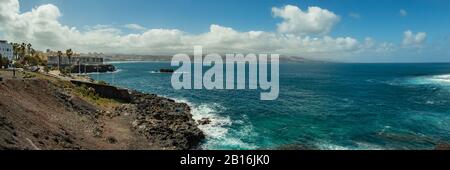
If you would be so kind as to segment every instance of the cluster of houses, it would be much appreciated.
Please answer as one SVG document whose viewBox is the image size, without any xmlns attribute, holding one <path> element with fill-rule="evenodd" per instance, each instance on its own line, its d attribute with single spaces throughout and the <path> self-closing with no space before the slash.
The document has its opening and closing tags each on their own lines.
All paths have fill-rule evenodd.
<svg viewBox="0 0 450 170">
<path fill-rule="evenodd" d="M 74 55 L 70 57 L 63 53 L 64 54 L 60 56 L 55 52 L 50 51 L 52 50 L 48 50 L 45 54 L 45 59 L 43 59 L 47 61 L 47 66 L 52 67 L 67 67 L 79 65 L 89 66 L 95 66 L 104 65 L 104 61 L 103 57 L 87 56 L 83 56 L 79 54 L 74 54 Z M 13 46 L 5 40 L 0 40 L 0 53 L 2 57 L 6 57 L 8 60 L 13 61 L 14 59 L 14 55 Z"/>
<path fill-rule="evenodd" d="M 83 73 L 104 72 L 111 72 L 116 70 L 114 66 L 110 64 L 104 64 L 103 62 L 103 58 L 99 57 L 77 56 L 72 57 L 64 56 L 59 57 L 57 56 L 48 56 L 47 61 L 47 66 L 55 68 L 55 67 L 62 68 L 70 68 L 70 72 L 73 73 Z"/>
<path fill-rule="evenodd" d="M 66 53 L 59 52 L 55 52 L 50 50 L 45 51 L 47 52 L 39 52 L 40 54 L 38 56 L 40 60 L 45 61 L 47 66 L 51 68 L 58 68 L 59 70 L 63 69 L 72 73 L 81 73 L 104 72 L 111 72 L 116 70 L 114 66 L 110 64 L 104 64 L 104 57 L 99 57 L 96 55 L 89 54 L 85 55 L 81 54 L 74 54 L 71 50 L 67 50 Z M 6 58 L 14 63 L 17 59 L 15 55 L 14 48 L 11 44 L 4 40 L 0 40 L 0 52 L 1 56 Z M 39 70 L 37 66 L 31 66 L 31 65 L 26 68 Z"/>
<path fill-rule="evenodd" d="M 72 57 L 64 56 L 59 57 L 57 56 L 48 56 L 47 59 L 47 65 L 53 67 L 59 66 L 66 67 L 64 66 L 83 65 L 102 65 L 103 63 L 103 58 L 99 57 L 81 56 L 76 56 Z"/>
</svg>

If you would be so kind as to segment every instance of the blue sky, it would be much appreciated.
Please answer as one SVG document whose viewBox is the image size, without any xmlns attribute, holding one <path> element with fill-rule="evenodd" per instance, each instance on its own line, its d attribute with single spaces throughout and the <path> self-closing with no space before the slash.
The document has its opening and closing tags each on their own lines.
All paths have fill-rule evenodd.
<svg viewBox="0 0 450 170">
<path fill-rule="evenodd" d="M 304 11 L 309 7 L 314 6 L 327 10 L 338 16 L 339 20 L 326 35 L 318 36 L 329 36 L 335 39 L 339 37 L 350 37 L 362 43 L 369 37 L 381 45 L 383 43 L 392 44 L 401 50 L 394 53 L 398 58 L 380 57 L 376 54 L 367 52 L 342 59 L 352 61 L 381 61 L 416 62 L 450 61 L 449 52 L 444 49 L 450 47 L 450 1 L 444 0 L 322 0 L 305 1 L 301 0 L 185 0 L 135 0 L 129 1 L 116 0 L 20 0 L 20 13 L 24 13 L 45 4 L 51 4 L 57 7 L 61 14 L 57 21 L 69 27 L 76 27 L 81 31 L 86 27 L 98 25 L 106 25 L 120 30 L 120 35 L 139 34 L 146 31 L 124 28 L 125 24 L 137 24 L 148 29 L 176 29 L 194 35 L 202 34 L 210 31 L 213 23 L 239 32 L 260 31 L 271 33 L 278 33 L 278 25 L 287 18 L 275 17 L 272 11 L 273 7 L 282 8 L 287 5 L 295 6 Z M 426 39 L 420 42 L 420 49 L 401 49 L 402 43 L 408 30 L 412 32 L 413 37 L 420 32 L 426 33 Z M 438 46 L 442 50 L 436 54 L 430 49 Z M 407 15 L 401 15 L 399 10 L 404 10 Z M 302 35 L 297 36 L 315 36 L 319 35 Z M 424 56 L 433 56 L 425 59 Z M 303 55 L 300 51 L 298 55 Z"/>
<path fill-rule="evenodd" d="M 272 17 L 271 8 L 276 6 L 280 7 L 289 4 L 304 8 L 308 6 L 318 6 L 333 11 L 343 19 L 331 33 L 336 36 L 346 36 L 350 35 L 357 38 L 363 38 L 369 36 L 381 39 L 400 42 L 402 33 L 405 29 L 426 31 L 432 37 L 441 38 L 450 36 L 450 1 L 446 0 L 346 0 L 273 0 L 185 0 L 135 0 L 131 1 L 121 0 L 35 0 L 21 0 L 21 11 L 27 11 L 34 7 L 42 4 L 51 3 L 57 5 L 63 13 L 62 22 L 69 25 L 80 27 L 99 24 L 112 25 L 121 25 L 131 23 L 136 23 L 149 28 L 171 28 L 178 29 L 193 33 L 207 32 L 210 24 L 217 24 L 231 27 L 240 31 L 260 30 L 265 31 L 275 31 L 277 22 L 281 19 Z M 398 14 L 401 9 L 407 10 L 408 14 L 405 18 Z M 361 18 L 356 19 L 349 16 L 350 13 L 357 13 Z"/>
</svg>

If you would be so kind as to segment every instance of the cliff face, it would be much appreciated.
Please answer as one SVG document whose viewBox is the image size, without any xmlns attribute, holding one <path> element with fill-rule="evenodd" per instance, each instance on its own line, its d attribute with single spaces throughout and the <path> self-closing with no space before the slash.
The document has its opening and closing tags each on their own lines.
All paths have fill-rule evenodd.
<svg viewBox="0 0 450 170">
<path fill-rule="evenodd" d="M 134 129 L 147 138 L 151 142 L 170 149 L 190 149 L 198 145 L 205 137 L 201 130 L 197 126 L 197 124 L 190 113 L 190 107 L 184 103 L 177 103 L 170 99 L 164 98 L 154 95 L 149 95 L 135 91 L 131 92 L 132 100 L 132 104 L 123 106 L 118 108 L 119 112 L 129 113 L 134 116 L 132 125 Z"/>
<path fill-rule="evenodd" d="M 98 84 L 87 82 L 72 80 L 71 83 L 78 86 L 85 86 L 89 88 L 93 88 L 94 91 L 100 96 L 106 98 L 110 98 L 120 100 L 126 102 L 131 102 L 131 96 L 128 91 L 129 90 L 124 89 L 116 88 L 118 87 L 102 84 Z"/>
<path fill-rule="evenodd" d="M 69 149 L 147 149 L 194 149 L 204 139 L 204 135 L 198 128 L 190 113 L 190 108 L 185 104 L 176 103 L 168 99 L 136 92 L 132 93 L 133 99 L 131 103 L 121 103 L 115 102 L 99 104 L 88 100 L 74 92 L 76 87 L 68 82 L 59 83 L 43 79 L 10 79 L 0 82 L 0 149 L 48 149 L 52 150 Z"/>
</svg>

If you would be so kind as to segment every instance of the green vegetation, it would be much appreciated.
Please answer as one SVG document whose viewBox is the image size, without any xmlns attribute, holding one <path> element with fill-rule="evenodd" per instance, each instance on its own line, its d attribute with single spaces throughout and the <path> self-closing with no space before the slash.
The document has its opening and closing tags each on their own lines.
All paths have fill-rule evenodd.
<svg viewBox="0 0 450 170">
<path fill-rule="evenodd" d="M 44 66 L 44 72 L 47 73 L 50 71 L 50 67 L 46 66 Z"/>
<path fill-rule="evenodd" d="M 110 85 L 108 83 L 102 80 L 98 81 L 97 80 L 97 84 L 106 85 Z"/>
<path fill-rule="evenodd" d="M 60 73 L 65 76 L 70 76 L 71 72 L 71 67 L 63 67 L 65 68 L 60 68 Z"/>
<path fill-rule="evenodd" d="M 26 68 L 29 66 L 47 66 L 47 62 L 46 59 L 47 55 L 54 55 L 51 50 L 47 50 L 47 54 L 44 53 L 36 50 L 33 48 L 32 44 L 28 43 L 14 43 L 12 42 L 10 43 L 13 48 L 14 66 L 16 68 Z M 61 65 L 62 58 L 64 53 L 61 51 L 57 51 L 56 54 L 58 58 L 57 70 L 58 70 L 64 75 L 70 75 L 71 71 L 70 69 Z M 66 49 L 65 54 L 69 60 L 69 64 L 73 64 L 71 62 L 72 57 L 75 53 L 70 49 Z M 0 59 L 0 67 L 2 66 L 4 61 Z M 47 72 L 51 69 L 48 68 L 44 68 L 44 71 Z"/>
<path fill-rule="evenodd" d="M 58 62 L 58 71 L 59 69 L 62 73 L 61 68 L 61 58 L 63 54 L 61 51 L 59 51 L 57 52 Z"/>
<path fill-rule="evenodd" d="M 82 86 L 77 86 L 73 89 L 75 89 L 75 93 L 77 94 L 88 101 L 89 101 L 96 104 L 96 105 L 104 107 L 112 107 L 117 106 L 124 102 L 122 101 L 100 97 L 95 91 L 95 89 L 88 87 L 85 85 L 80 85 Z"/>
<path fill-rule="evenodd" d="M 3 57 L 0 53 L 0 68 L 5 67 L 3 68 L 7 68 L 10 62 L 6 57 Z"/>
<path fill-rule="evenodd" d="M 36 66 L 40 65 L 45 66 L 47 62 L 43 60 L 43 54 L 39 52 L 32 48 L 32 44 L 28 43 L 29 44 L 24 43 L 18 44 L 20 43 L 11 43 L 13 42 L 9 43 L 12 45 L 13 49 L 13 56 L 16 62 L 15 62 L 14 66 L 17 68 L 24 68 L 24 66 Z"/>
<path fill-rule="evenodd" d="M 12 65 L 16 68 L 24 68 L 24 65 L 23 64 L 19 62 L 16 62 Z"/>
<path fill-rule="evenodd" d="M 28 72 L 22 72 L 22 76 L 24 79 L 35 78 L 36 76 L 36 74 Z"/>
<path fill-rule="evenodd" d="M 75 89 L 78 93 L 85 97 L 90 98 L 90 99 L 95 101 L 101 98 L 99 96 L 95 91 L 95 89 L 88 87 L 84 85 L 80 85 L 82 86 L 77 86 Z"/>
<path fill-rule="evenodd" d="M 27 56 L 24 58 L 24 62 L 32 66 L 42 65 L 40 64 L 41 62 L 38 58 L 30 56 Z"/>
<path fill-rule="evenodd" d="M 67 51 L 66 49 L 66 54 L 69 60 L 69 64 L 73 64 L 71 62 L 71 57 L 73 54 L 73 53 L 72 49 L 68 49 Z"/>
</svg>

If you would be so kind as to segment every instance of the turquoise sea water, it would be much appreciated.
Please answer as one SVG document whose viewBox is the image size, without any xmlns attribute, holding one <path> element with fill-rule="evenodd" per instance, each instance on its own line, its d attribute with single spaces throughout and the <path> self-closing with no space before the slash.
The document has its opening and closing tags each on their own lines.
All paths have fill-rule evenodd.
<svg viewBox="0 0 450 170">
<path fill-rule="evenodd" d="M 114 85 L 169 97 L 191 105 L 195 119 L 207 117 L 213 120 L 211 124 L 199 127 L 207 134 L 207 139 L 201 147 L 205 149 L 262 149 L 275 148 L 287 145 L 300 145 L 305 147 L 323 149 L 432 149 L 438 143 L 450 143 L 450 64 L 316 64 L 284 63 L 280 64 L 280 95 L 277 101 L 259 101 L 259 91 L 245 90 L 175 90 L 171 87 L 170 74 L 161 74 L 153 71 L 169 67 L 171 63 L 159 62 L 125 62 L 113 64 L 119 69 L 116 73 L 92 74 L 92 78 L 106 81 Z"/>
</svg>

